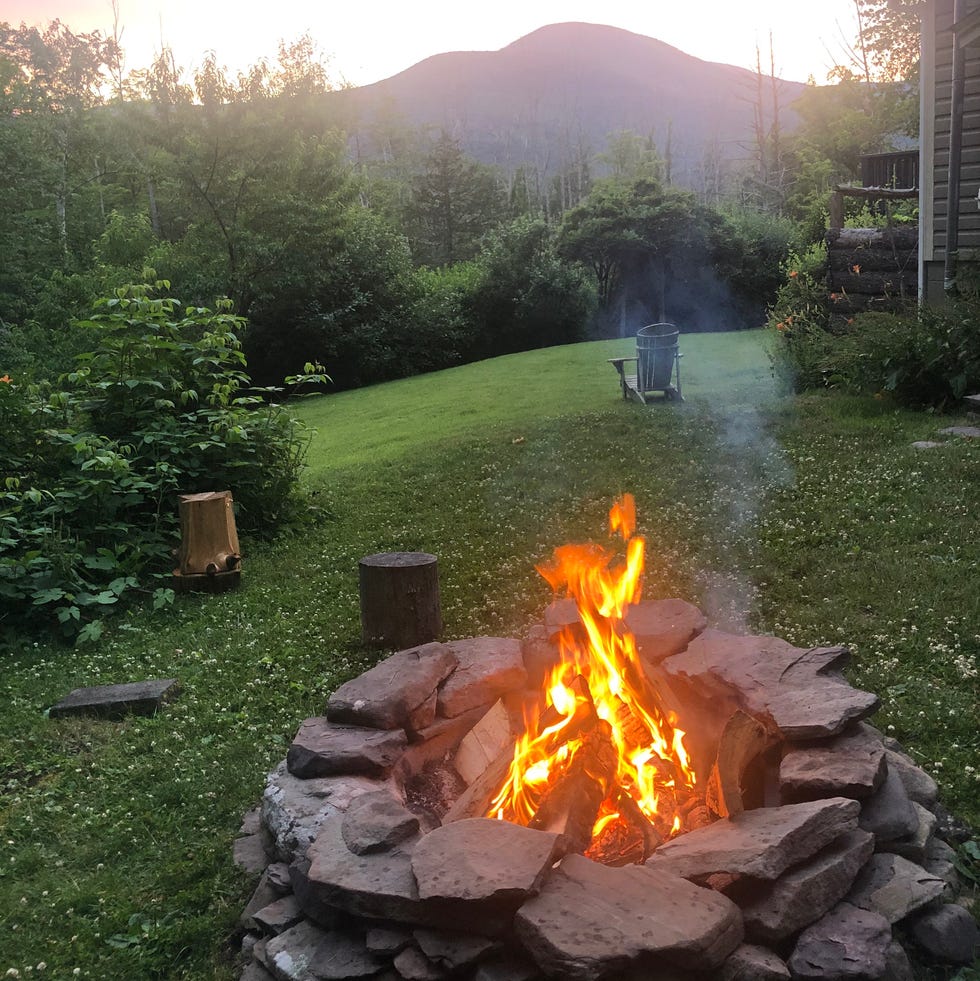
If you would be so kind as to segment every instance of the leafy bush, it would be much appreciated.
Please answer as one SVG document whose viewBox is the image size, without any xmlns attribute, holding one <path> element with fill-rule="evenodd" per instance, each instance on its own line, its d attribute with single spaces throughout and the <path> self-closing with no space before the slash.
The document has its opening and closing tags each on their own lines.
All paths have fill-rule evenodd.
<svg viewBox="0 0 980 981">
<path fill-rule="evenodd" d="M 261 393 L 248 391 L 249 381 L 238 335 L 245 323 L 230 313 L 228 301 L 220 301 L 215 310 L 187 307 L 147 286 L 130 286 L 96 302 L 94 315 L 75 327 L 92 335 L 91 351 L 78 357 L 78 368 L 62 377 L 57 391 L 19 383 L 6 377 L 0 387 L 0 424 L 11 436 L 0 472 L 0 596 L 4 616 L 34 618 L 53 614 L 69 633 L 164 571 L 175 541 L 178 494 L 228 488 L 234 492 L 243 528 L 261 529 L 282 521 L 296 485 L 308 442 L 303 427 L 281 406 L 264 401 Z"/>
<path fill-rule="evenodd" d="M 576 265 L 562 260 L 556 251 L 554 235 L 544 220 L 522 216 L 488 235 L 478 261 L 480 274 L 464 301 L 469 318 L 475 329 L 472 348 L 466 361 L 585 340 L 587 324 L 595 312 L 596 295 L 584 272 Z"/>
<path fill-rule="evenodd" d="M 858 394 L 888 393 L 906 405 L 941 407 L 955 402 L 970 391 L 980 390 L 980 294 L 964 295 L 941 306 L 910 309 L 907 314 L 866 312 L 847 318 L 834 314 L 833 298 L 818 281 L 820 252 L 815 247 L 803 257 L 793 256 L 787 266 L 787 278 L 770 313 L 769 323 L 775 335 L 774 358 L 798 390 L 820 387 L 831 387 Z"/>
</svg>

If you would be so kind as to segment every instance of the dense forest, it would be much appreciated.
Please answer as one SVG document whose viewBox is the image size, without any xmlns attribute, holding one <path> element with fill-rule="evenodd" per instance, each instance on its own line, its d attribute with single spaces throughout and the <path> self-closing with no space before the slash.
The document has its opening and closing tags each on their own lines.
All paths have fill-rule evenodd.
<svg viewBox="0 0 980 981">
<path fill-rule="evenodd" d="M 510 353 L 594 338 L 627 336 L 647 322 L 671 319 L 687 330 L 739 329 L 778 316 L 785 349 L 822 384 L 830 350 L 840 346 L 815 269 L 814 244 L 823 238 L 829 187 L 856 176 L 860 153 L 891 148 L 917 116 L 908 65 L 875 60 L 899 50 L 880 29 L 899 8 L 874 0 L 857 0 L 869 13 L 866 40 L 832 86 L 808 86 L 794 105 L 794 127 L 782 118 L 778 79 L 759 64 L 751 127 L 742 164 L 721 162 L 698 191 L 674 184 L 671 148 L 635 131 L 612 132 L 600 151 L 581 147 L 547 180 L 529 164 L 506 171 L 470 158 L 452 130 L 413 127 L 391 112 L 369 121 L 346 118 L 311 37 L 280 45 L 277 56 L 231 78 L 212 52 L 190 79 L 165 48 L 148 68 L 124 73 L 119 41 L 52 23 L 44 30 L 0 23 L 0 427 L 5 436 L 0 478 L 0 619 L 54 625 L 69 637 L 98 638 L 103 614 L 142 593 L 159 605 L 174 602 L 168 574 L 176 526 L 176 494 L 233 487 L 239 524 L 247 532 L 272 530 L 311 513 L 297 493 L 308 438 L 281 396 L 328 382 L 333 392 Z M 356 136 L 374 124 L 370 153 Z"/>
<path fill-rule="evenodd" d="M 524 166 L 507 173 L 466 156 L 454 132 L 414 128 L 390 113 L 374 121 L 370 155 L 349 135 L 365 121 L 351 120 L 329 100 L 332 81 L 311 37 L 280 45 L 277 55 L 232 78 L 212 52 L 189 78 L 166 47 L 149 67 L 123 74 L 123 51 L 113 37 L 76 33 L 56 21 L 46 29 L 0 24 L 0 157 L 5 177 L 0 194 L 0 369 L 21 378 L 56 378 L 91 342 L 73 323 L 89 313 L 93 299 L 128 283 L 168 282 L 171 295 L 192 306 L 211 306 L 222 296 L 248 325 L 243 338 L 252 379 L 270 385 L 311 362 L 324 365 L 339 389 L 530 348 L 627 333 L 652 320 L 673 319 L 691 330 L 759 326 L 779 284 L 786 254 L 821 236 L 827 188 L 856 174 L 859 153 L 888 148 L 914 117 L 912 92 L 880 81 L 883 69 L 856 71 L 842 67 L 835 85 L 808 88 L 794 108 L 799 121 L 792 130 L 780 116 L 775 77 L 759 66 L 753 131 L 745 133 L 745 161 L 723 164 L 698 193 L 672 184 L 670 146 L 658 147 L 646 133 L 614 132 L 601 152 L 584 148 L 547 182 Z"/>
</svg>

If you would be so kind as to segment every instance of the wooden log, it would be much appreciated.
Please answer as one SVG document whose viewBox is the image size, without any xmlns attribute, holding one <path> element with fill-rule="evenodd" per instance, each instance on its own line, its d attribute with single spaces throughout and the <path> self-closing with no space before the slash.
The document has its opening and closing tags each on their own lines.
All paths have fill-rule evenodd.
<svg viewBox="0 0 980 981">
<path fill-rule="evenodd" d="M 418 552 L 390 552 L 366 556 L 359 562 L 359 586 L 363 643 L 367 645 L 403 649 L 436 640 L 442 630 L 437 561 L 434 555 Z"/>
<path fill-rule="evenodd" d="M 663 837 L 654 825 L 647 817 L 633 798 L 624 790 L 619 788 L 616 793 L 614 799 L 614 805 L 628 823 L 633 827 L 638 829 L 643 840 L 644 850 L 644 862 L 663 842 Z"/>
<path fill-rule="evenodd" d="M 893 273 L 917 269 L 917 250 L 872 248 L 862 249 L 843 248 L 828 250 L 828 266 L 829 270 L 853 272 L 856 266 L 862 275 L 869 272 Z"/>
<path fill-rule="evenodd" d="M 461 740 L 453 759 L 453 766 L 469 787 L 474 783 L 500 755 L 513 750 L 517 734 L 514 730 L 510 713 L 502 699 L 497 701 L 483 717 Z"/>
<path fill-rule="evenodd" d="M 611 738 L 611 732 L 607 723 L 598 722 L 585 736 L 565 770 L 545 797 L 529 824 L 530 828 L 552 832 L 564 836 L 569 851 L 584 852 L 592 841 L 592 832 L 601 806 L 609 792 L 617 767 L 617 754 Z"/>
<path fill-rule="evenodd" d="M 832 228 L 827 235 L 828 249 L 855 249 L 862 248 L 889 249 L 893 248 L 910 251 L 918 249 L 918 227 L 902 225 L 882 228 Z"/>
<path fill-rule="evenodd" d="M 721 735 L 716 762 L 709 778 L 706 791 L 706 802 L 711 811 L 722 817 L 735 816 L 745 810 L 743 795 L 743 778 L 750 765 L 777 740 L 759 720 L 738 709 L 730 717 Z"/>
<path fill-rule="evenodd" d="M 180 589 L 203 589 L 217 593 L 238 583 L 240 576 L 241 556 L 234 515 L 232 494 L 229 490 L 186 495 L 179 495 L 178 504 L 181 533 L 181 544 L 177 554 L 177 567 L 174 571 L 175 581 Z"/>
<path fill-rule="evenodd" d="M 441 820 L 443 824 L 470 818 L 487 816 L 492 802 L 502 787 L 509 771 L 514 756 L 514 747 L 510 746 L 499 755 L 453 804 Z"/>
<path fill-rule="evenodd" d="M 828 277 L 828 287 L 831 292 L 843 292 L 848 294 L 871 295 L 878 296 L 887 294 L 901 296 L 915 296 L 917 288 L 917 270 L 913 268 L 904 272 L 899 270 L 885 271 L 866 271 L 862 269 L 859 274 L 848 270 L 832 270 Z"/>
</svg>

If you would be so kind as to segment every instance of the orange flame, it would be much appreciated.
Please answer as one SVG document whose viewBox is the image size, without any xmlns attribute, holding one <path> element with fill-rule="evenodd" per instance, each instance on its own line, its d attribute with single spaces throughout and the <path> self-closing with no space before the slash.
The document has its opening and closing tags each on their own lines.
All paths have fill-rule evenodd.
<svg viewBox="0 0 980 981">
<path fill-rule="evenodd" d="M 567 628 L 559 635 L 560 661 L 546 683 L 548 708 L 526 721 L 525 733 L 517 742 L 507 779 L 491 805 L 489 815 L 526 825 L 532 820 L 549 787 L 568 765 L 581 744 L 574 727 L 595 716 L 609 724 L 617 754 L 616 787 L 630 795 L 649 818 L 659 815 L 658 825 L 669 835 L 681 826 L 674 813 L 660 814 L 665 789 L 673 801 L 678 780 L 690 791 L 696 779 L 675 718 L 660 707 L 660 699 L 639 658 L 633 637 L 624 624 L 627 607 L 639 601 L 646 541 L 635 534 L 636 516 L 633 495 L 626 494 L 610 508 L 610 532 L 620 534 L 626 543 L 625 561 L 618 561 L 615 554 L 593 545 L 567 545 L 556 548 L 552 562 L 537 569 L 557 593 L 563 590 L 574 599 L 587 640 L 584 645 L 575 629 Z M 607 798 L 592 834 L 621 817 L 616 806 Z"/>
</svg>

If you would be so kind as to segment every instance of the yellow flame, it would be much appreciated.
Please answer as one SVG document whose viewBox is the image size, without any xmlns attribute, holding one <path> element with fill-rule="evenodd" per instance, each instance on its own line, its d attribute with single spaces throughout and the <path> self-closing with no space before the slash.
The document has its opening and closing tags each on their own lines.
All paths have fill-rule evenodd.
<svg viewBox="0 0 980 981">
<path fill-rule="evenodd" d="M 547 705 L 558 720 L 539 729 L 540 718 L 527 719 L 525 733 L 518 741 L 506 780 L 491 805 L 490 815 L 527 825 L 552 781 L 559 776 L 580 746 L 579 738 L 563 739 L 561 733 L 578 714 L 588 709 L 589 697 L 571 686 L 578 675 L 584 679 L 597 716 L 609 724 L 619 760 L 615 783 L 633 798 L 647 816 L 658 814 L 663 787 L 674 787 L 674 779 L 661 771 L 674 771 L 687 787 L 694 787 L 695 777 L 683 740 L 685 735 L 661 709 L 645 674 L 633 637 L 624 624 L 627 607 L 640 599 L 645 549 L 645 539 L 635 535 L 636 519 L 634 498 L 627 494 L 614 504 L 609 514 L 610 532 L 621 534 L 626 544 L 625 561 L 618 561 L 615 555 L 593 545 L 565 545 L 555 549 L 553 561 L 537 569 L 557 593 L 562 590 L 575 599 L 587 642 L 582 644 L 575 628 L 566 628 L 559 636 L 560 661 L 546 683 Z M 603 827 L 620 815 L 608 807 L 597 822 Z M 672 822 L 673 834 L 680 829 L 679 817 L 665 815 Z"/>
</svg>

